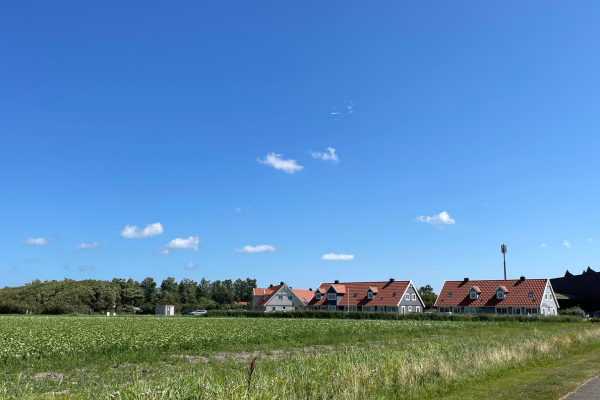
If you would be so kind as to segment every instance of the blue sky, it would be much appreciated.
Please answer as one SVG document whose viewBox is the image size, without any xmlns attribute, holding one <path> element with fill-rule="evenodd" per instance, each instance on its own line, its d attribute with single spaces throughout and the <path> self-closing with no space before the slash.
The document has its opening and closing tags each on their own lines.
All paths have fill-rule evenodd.
<svg viewBox="0 0 600 400">
<path fill-rule="evenodd" d="M 260 286 L 284 280 L 295 287 L 316 287 L 320 281 L 408 279 L 440 289 L 444 279 L 502 278 L 501 243 L 508 244 L 508 276 L 553 277 L 590 267 L 600 269 L 600 216 L 598 212 L 600 157 L 600 3 L 591 1 L 463 2 L 184 2 L 29 2 L 6 2 L 0 6 L 0 239 L 0 286 L 20 285 L 33 279 L 135 278 L 257 278 Z M 151 225 L 145 238 L 122 237 L 125 226 L 140 228 L 128 236 L 140 236 Z M 322 260 L 324 254 L 353 255 L 352 260 Z M 77 250 L 81 243 L 98 247 Z"/>
</svg>

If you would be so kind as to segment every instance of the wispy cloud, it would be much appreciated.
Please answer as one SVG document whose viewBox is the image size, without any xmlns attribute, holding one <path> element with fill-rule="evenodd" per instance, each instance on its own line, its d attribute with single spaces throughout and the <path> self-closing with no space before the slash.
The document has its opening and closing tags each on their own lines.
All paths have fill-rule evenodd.
<svg viewBox="0 0 600 400">
<path fill-rule="evenodd" d="M 269 252 L 276 252 L 276 248 L 270 245 L 259 245 L 257 246 L 244 246 L 244 247 L 240 249 L 236 248 L 234 250 L 239 253 L 248 253 Z"/>
<path fill-rule="evenodd" d="M 82 265 L 78 267 L 78 270 L 83 272 L 84 271 L 89 271 L 94 269 L 94 267 L 92 266 L 88 266 Z"/>
<path fill-rule="evenodd" d="M 240 214 L 241 214 L 241 208 L 239 207 L 235 207 L 235 211 Z"/>
<path fill-rule="evenodd" d="M 355 256 L 354 255 L 342 254 L 329 253 L 322 256 L 321 260 L 341 260 L 345 261 L 349 260 L 353 260 Z"/>
<path fill-rule="evenodd" d="M 428 223 L 440 228 L 444 225 L 450 225 L 455 224 L 455 220 L 449 216 L 449 215 L 445 210 L 439 214 L 432 216 L 420 216 L 416 218 L 417 221 L 424 222 Z"/>
<path fill-rule="evenodd" d="M 185 265 L 185 269 L 188 270 L 196 269 L 197 268 L 195 264 L 192 262 L 190 262 Z"/>
<path fill-rule="evenodd" d="M 571 246 L 570 243 L 566 240 L 564 240 L 562 244 L 563 245 L 568 248 L 572 247 Z"/>
<path fill-rule="evenodd" d="M 106 246 L 106 243 L 102 243 L 102 244 L 95 242 L 91 243 L 82 243 L 76 246 L 76 250 L 80 251 L 83 250 L 91 249 L 96 248 L 101 248 Z"/>
<path fill-rule="evenodd" d="M 33 238 L 29 237 L 25 240 L 22 241 L 22 243 L 29 246 L 32 245 L 44 245 L 49 244 L 53 242 L 57 242 L 59 238 L 56 236 L 52 236 L 54 237 L 46 238 Z"/>
<path fill-rule="evenodd" d="M 542 248 L 546 247 L 546 244 L 544 243 L 539 246 Z"/>
<path fill-rule="evenodd" d="M 282 170 L 287 173 L 292 174 L 296 172 L 301 171 L 304 167 L 297 164 L 296 160 L 288 159 L 285 160 L 281 158 L 283 155 L 270 152 L 263 160 L 257 159 L 259 163 L 272 166 L 276 169 Z"/>
<path fill-rule="evenodd" d="M 161 254 L 169 254 L 174 249 L 187 249 L 198 250 L 198 245 L 200 242 L 199 236 L 191 236 L 186 239 L 178 238 L 174 239 L 160 249 L 155 252 Z"/>
<path fill-rule="evenodd" d="M 322 152 L 314 152 L 309 150 L 309 155 L 310 153 L 312 157 L 316 159 L 321 159 L 325 161 L 329 160 L 333 163 L 339 163 L 339 158 L 337 154 L 335 154 L 335 149 L 331 147 L 328 147 L 327 150 L 329 152 L 320 153 Z"/>
<path fill-rule="evenodd" d="M 149 224 L 146 228 L 142 229 L 138 228 L 138 226 L 133 226 L 127 225 L 121 232 L 121 236 L 125 238 L 144 238 L 162 234 L 165 231 L 160 223 L 154 223 L 153 224 Z"/>
<path fill-rule="evenodd" d="M 588 238 L 587 241 L 591 243 L 592 242 L 594 241 L 590 238 Z"/>
</svg>

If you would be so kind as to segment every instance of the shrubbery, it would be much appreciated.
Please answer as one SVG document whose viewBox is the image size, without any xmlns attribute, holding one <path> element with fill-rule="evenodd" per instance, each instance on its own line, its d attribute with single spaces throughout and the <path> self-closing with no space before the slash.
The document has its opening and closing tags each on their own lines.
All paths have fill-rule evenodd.
<svg viewBox="0 0 600 400">
<path fill-rule="evenodd" d="M 586 313 L 584 310 L 577 306 L 573 307 L 562 310 L 559 310 L 559 314 L 562 315 L 569 315 L 584 318 L 586 317 Z"/>
<path fill-rule="evenodd" d="M 422 313 L 403 314 L 380 312 L 335 312 L 318 310 L 312 311 L 270 312 L 251 311 L 243 312 L 215 310 L 207 311 L 206 317 L 227 317 L 250 318 L 302 318 L 325 319 L 360 319 L 383 320 L 421 320 L 444 321 L 503 321 L 526 322 L 536 321 L 547 322 L 581 322 L 581 318 L 573 316 L 538 316 L 514 315 L 477 314 L 477 315 L 464 314 Z"/>
</svg>

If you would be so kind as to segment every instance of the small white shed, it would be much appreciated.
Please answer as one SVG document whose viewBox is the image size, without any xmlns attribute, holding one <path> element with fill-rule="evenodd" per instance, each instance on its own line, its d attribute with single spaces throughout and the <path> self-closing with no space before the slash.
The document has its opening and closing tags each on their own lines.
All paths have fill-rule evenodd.
<svg viewBox="0 0 600 400">
<path fill-rule="evenodd" d="M 155 308 L 155 315 L 165 315 L 174 316 L 175 314 L 175 306 L 173 305 L 156 305 Z"/>
</svg>

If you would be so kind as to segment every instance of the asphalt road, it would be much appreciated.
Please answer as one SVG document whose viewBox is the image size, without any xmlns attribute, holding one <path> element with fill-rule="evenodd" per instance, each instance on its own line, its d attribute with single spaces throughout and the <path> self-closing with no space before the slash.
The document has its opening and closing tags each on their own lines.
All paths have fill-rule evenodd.
<svg viewBox="0 0 600 400">
<path fill-rule="evenodd" d="M 600 400 L 600 376 L 592 379 L 578 389 L 574 392 L 566 396 L 561 400 Z"/>
</svg>

